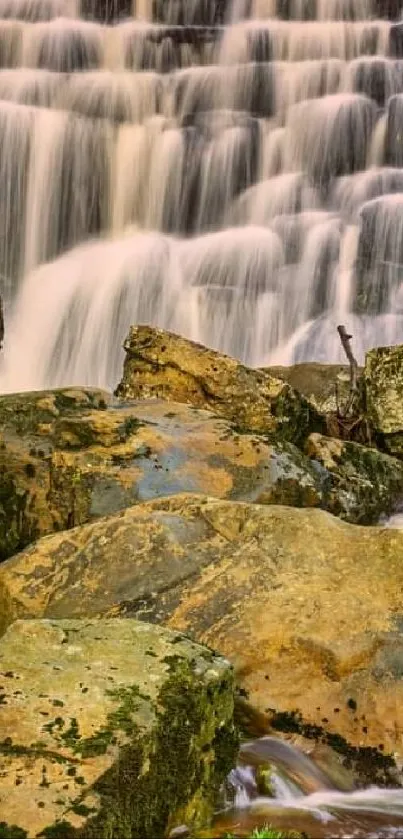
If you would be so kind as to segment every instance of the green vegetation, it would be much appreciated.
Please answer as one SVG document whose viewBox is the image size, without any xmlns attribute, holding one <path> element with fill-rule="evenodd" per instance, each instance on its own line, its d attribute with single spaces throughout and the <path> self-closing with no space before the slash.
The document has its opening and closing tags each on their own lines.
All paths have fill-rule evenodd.
<svg viewBox="0 0 403 839">
<path fill-rule="evenodd" d="M 295 831 L 287 832 L 281 831 L 266 825 L 261 828 L 255 828 L 247 838 L 248 839 L 303 839 L 304 834 L 301 834 Z M 226 834 L 225 839 L 236 839 L 235 834 Z"/>
</svg>

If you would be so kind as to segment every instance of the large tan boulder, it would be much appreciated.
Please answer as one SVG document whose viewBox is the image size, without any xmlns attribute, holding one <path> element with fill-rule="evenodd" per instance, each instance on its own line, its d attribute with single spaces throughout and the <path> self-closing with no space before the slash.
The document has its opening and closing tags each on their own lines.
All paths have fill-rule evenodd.
<svg viewBox="0 0 403 839">
<path fill-rule="evenodd" d="M 141 325 L 132 327 L 124 344 L 126 355 L 122 380 L 115 391 L 119 397 L 134 399 L 156 397 L 190 404 L 200 408 L 207 408 L 236 424 L 239 430 L 266 434 L 298 444 L 305 439 L 308 432 L 321 429 L 321 421 L 317 413 L 304 397 L 283 380 L 275 377 L 264 371 L 247 368 L 235 359 L 164 330 Z"/>
<path fill-rule="evenodd" d="M 0 730 L 0 834 L 5 837 L 98 837 L 102 839 L 162 839 L 176 825 L 199 826 L 208 822 L 219 786 L 235 760 L 237 744 L 233 724 L 233 674 L 227 660 L 169 630 L 131 620 L 16 621 L 0 641 L 1 701 Z"/>
<path fill-rule="evenodd" d="M 297 711 L 305 722 L 322 728 L 358 746 L 382 747 L 403 757 L 403 532 L 394 529 L 368 528 L 347 524 L 320 510 L 255 505 L 183 495 L 147 503 L 65 533 L 50 536 L 0 566 L 0 580 L 9 592 L 10 608 L 28 616 L 63 618 L 105 614 L 135 616 L 169 625 L 220 651 L 235 664 L 238 679 L 260 719 L 295 728 Z"/>
</svg>

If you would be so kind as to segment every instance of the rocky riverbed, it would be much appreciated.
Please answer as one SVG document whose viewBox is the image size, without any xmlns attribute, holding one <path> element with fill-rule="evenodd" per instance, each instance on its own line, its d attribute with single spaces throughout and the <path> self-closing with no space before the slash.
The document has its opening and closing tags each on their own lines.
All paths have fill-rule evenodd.
<svg viewBox="0 0 403 839">
<path fill-rule="evenodd" d="M 350 397 L 348 368 L 301 365 L 288 369 L 252 370 L 227 357 L 162 330 L 133 326 L 125 344 L 126 363 L 116 394 L 80 387 L 0 396 L 0 672 L 2 712 L 0 722 L 0 821 L 31 836 L 58 836 L 63 824 L 68 837 L 116 836 L 163 837 L 183 822 L 198 829 L 209 825 L 219 787 L 236 761 L 237 731 L 259 735 L 275 732 L 304 748 L 328 748 L 340 767 L 353 771 L 353 786 L 398 786 L 402 783 L 403 741 L 403 532 L 377 524 L 399 507 L 403 494 L 403 346 L 370 351 L 349 414 L 342 412 Z M 130 791 L 114 802 L 121 779 Z M 83 780 L 78 787 L 67 772 L 72 766 Z M 186 763 L 188 781 L 180 781 Z"/>
</svg>

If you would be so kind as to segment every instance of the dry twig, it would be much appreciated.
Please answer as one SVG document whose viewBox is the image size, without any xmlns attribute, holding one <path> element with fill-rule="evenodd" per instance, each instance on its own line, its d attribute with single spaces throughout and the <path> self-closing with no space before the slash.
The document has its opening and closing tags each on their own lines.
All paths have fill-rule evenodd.
<svg viewBox="0 0 403 839">
<path fill-rule="evenodd" d="M 338 405 L 338 415 L 342 417 L 347 417 L 353 407 L 358 388 L 358 364 L 353 354 L 350 343 L 352 339 L 352 336 L 348 334 L 344 325 L 339 325 L 337 328 L 341 342 L 349 363 L 350 369 L 350 385 L 349 396 L 346 404 L 343 410 L 341 412 Z"/>
</svg>

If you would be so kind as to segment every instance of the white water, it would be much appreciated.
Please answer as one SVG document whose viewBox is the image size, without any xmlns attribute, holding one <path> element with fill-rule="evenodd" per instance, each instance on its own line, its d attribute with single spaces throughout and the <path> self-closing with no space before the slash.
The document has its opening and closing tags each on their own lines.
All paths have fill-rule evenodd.
<svg viewBox="0 0 403 839">
<path fill-rule="evenodd" d="M 331 780 L 311 759 L 286 742 L 267 737 L 245 745 L 241 749 L 240 762 L 227 778 L 225 804 L 216 820 L 215 827 L 218 835 L 223 836 L 226 828 L 236 834 L 240 828 L 241 835 L 250 835 L 253 825 L 260 826 L 267 824 L 281 827 L 285 832 L 295 827 L 305 830 L 312 837 L 367 837 L 403 837 L 403 789 L 382 789 L 376 786 L 345 792 L 335 789 Z M 259 794 L 256 769 L 247 762 L 252 755 L 253 764 L 265 768 L 268 773 L 271 797 Z M 304 787 L 316 788 L 313 792 L 303 792 Z"/>
<path fill-rule="evenodd" d="M 403 44 L 392 19 L 399 13 L 393 0 L 192 0 L 0 0 L 0 291 L 6 307 L 6 339 L 0 371 L 2 391 L 76 383 L 113 387 L 119 378 L 123 357 L 121 346 L 130 323 L 143 321 L 169 328 L 257 365 L 314 359 L 334 362 L 344 360 L 335 327 L 340 321 L 348 325 L 359 360 L 369 346 L 403 341 L 403 144 Z"/>
<path fill-rule="evenodd" d="M 265 808 L 269 814 L 270 808 L 277 809 L 282 807 L 288 810 L 308 811 L 312 813 L 320 820 L 324 822 L 329 822 L 337 818 L 337 814 L 343 811 L 368 814 L 370 812 L 392 817 L 401 817 L 403 822 L 403 793 L 401 789 L 383 789 L 373 786 L 366 789 L 349 792 L 326 790 L 315 792 L 305 795 L 283 774 L 277 774 L 273 771 L 274 797 L 270 798 L 258 795 L 254 798 L 250 797 L 246 791 L 243 782 L 251 783 L 252 773 L 250 767 L 237 768 L 237 788 L 233 803 L 236 809 L 260 809 Z"/>
</svg>

